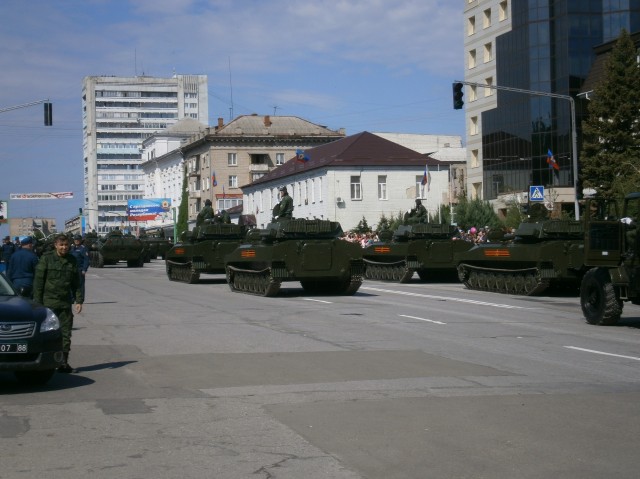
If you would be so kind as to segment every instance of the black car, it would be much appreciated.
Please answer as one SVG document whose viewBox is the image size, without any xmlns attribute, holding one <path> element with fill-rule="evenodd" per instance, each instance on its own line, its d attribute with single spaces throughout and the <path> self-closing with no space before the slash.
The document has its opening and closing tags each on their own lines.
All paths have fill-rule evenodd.
<svg viewBox="0 0 640 479">
<path fill-rule="evenodd" d="M 18 381 L 28 384 L 37 385 L 45 384 L 52 377 L 56 370 L 63 363 L 62 337 L 59 319 L 51 310 L 19 294 L 5 276 L 4 273 L 0 273 L 0 371 L 12 371 Z"/>
</svg>

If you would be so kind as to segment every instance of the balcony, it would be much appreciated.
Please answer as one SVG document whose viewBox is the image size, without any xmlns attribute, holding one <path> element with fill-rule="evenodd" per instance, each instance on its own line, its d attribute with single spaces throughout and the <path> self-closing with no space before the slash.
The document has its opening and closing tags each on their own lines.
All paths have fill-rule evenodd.
<svg viewBox="0 0 640 479">
<path fill-rule="evenodd" d="M 269 171 L 269 165 L 265 163 L 261 163 L 263 164 L 250 164 L 249 171 L 252 172 L 263 172 L 265 173 Z"/>
</svg>

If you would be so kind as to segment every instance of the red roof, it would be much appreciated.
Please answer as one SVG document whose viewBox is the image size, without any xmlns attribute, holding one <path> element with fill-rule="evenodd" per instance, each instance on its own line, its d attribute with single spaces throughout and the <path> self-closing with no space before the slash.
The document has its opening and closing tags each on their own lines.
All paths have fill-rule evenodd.
<svg viewBox="0 0 640 479">
<path fill-rule="evenodd" d="M 401 166 L 422 169 L 425 165 L 434 166 L 441 164 L 440 161 L 381 137 L 365 131 L 360 133 L 324 144 L 304 151 L 304 156 L 309 160 L 302 162 L 295 157 L 250 184 L 255 185 L 296 175 L 302 172 L 329 167 L 379 166 L 388 167 L 396 167 Z"/>
</svg>

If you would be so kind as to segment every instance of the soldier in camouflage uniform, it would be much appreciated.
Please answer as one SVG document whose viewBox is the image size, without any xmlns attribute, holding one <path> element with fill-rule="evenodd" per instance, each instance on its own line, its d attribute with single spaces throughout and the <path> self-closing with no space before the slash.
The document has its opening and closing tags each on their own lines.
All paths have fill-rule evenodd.
<svg viewBox="0 0 640 479">
<path fill-rule="evenodd" d="M 82 291 L 79 286 L 79 277 L 77 259 L 69 253 L 70 247 L 69 238 L 63 234 L 56 236 L 54 243 L 54 251 L 44 254 L 39 261 L 36 270 L 34 280 L 34 300 L 52 310 L 60 320 L 63 340 L 64 363 L 58 368 L 58 372 L 69 373 L 74 372 L 68 362 L 71 341 L 71 335 L 73 324 L 73 315 L 72 304 L 75 300 L 75 314 L 81 313 L 84 299 Z"/>
</svg>

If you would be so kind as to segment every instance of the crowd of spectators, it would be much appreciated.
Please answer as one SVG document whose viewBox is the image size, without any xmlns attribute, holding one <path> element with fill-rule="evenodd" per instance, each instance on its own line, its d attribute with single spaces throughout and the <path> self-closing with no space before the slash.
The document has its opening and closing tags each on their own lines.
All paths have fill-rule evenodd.
<svg viewBox="0 0 640 479">
<path fill-rule="evenodd" d="M 462 240 L 477 243 L 485 243 L 490 242 L 489 235 L 491 229 L 487 226 L 481 228 L 472 227 L 467 230 L 460 228 L 458 229 L 458 233 L 451 239 L 455 240 Z M 380 240 L 377 232 L 361 233 L 350 231 L 345 233 L 342 239 L 351 242 L 360 244 L 364 248 Z"/>
</svg>

